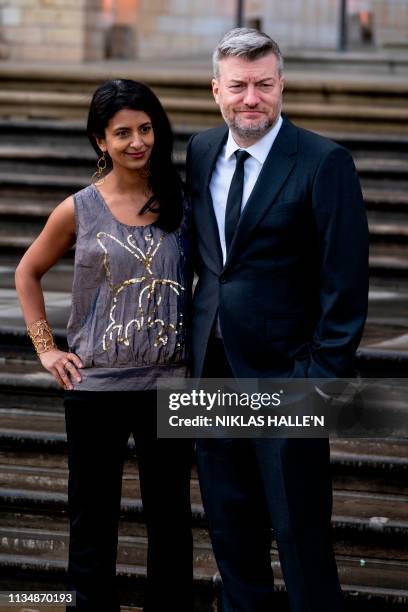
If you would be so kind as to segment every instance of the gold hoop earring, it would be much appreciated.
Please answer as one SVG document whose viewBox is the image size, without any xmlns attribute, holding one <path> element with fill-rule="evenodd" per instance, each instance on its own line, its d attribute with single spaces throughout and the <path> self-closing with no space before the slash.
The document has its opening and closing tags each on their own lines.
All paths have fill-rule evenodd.
<svg viewBox="0 0 408 612">
<path fill-rule="evenodd" d="M 106 169 L 107 165 L 106 155 L 104 151 L 102 155 L 99 159 L 98 159 L 96 172 L 92 175 L 92 179 L 91 180 L 92 184 L 96 185 L 96 186 L 101 184 L 104 182 L 105 178 L 103 174 Z"/>
</svg>

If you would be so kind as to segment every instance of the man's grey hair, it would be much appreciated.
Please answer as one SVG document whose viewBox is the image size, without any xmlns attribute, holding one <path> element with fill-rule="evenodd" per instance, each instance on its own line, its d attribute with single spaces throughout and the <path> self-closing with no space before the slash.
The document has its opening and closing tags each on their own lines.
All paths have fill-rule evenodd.
<svg viewBox="0 0 408 612">
<path fill-rule="evenodd" d="M 223 58 L 230 57 L 239 57 L 250 61 L 261 58 L 271 53 L 274 54 L 278 61 L 278 69 L 280 77 L 283 72 L 283 58 L 278 44 L 266 34 L 252 28 L 234 28 L 226 33 L 218 44 L 213 54 L 213 77 L 218 79 L 220 74 L 219 67 L 219 63 Z"/>
</svg>

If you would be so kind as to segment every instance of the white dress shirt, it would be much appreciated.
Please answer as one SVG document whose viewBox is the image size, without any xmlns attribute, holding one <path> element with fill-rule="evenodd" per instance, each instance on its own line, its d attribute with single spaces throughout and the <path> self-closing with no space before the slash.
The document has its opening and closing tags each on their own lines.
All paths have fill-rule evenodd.
<svg viewBox="0 0 408 612">
<path fill-rule="evenodd" d="M 225 216 L 228 193 L 236 165 L 235 151 L 241 149 L 246 150 L 251 156 L 245 161 L 244 170 L 244 178 L 243 197 L 241 207 L 241 214 L 247 202 L 260 173 L 263 165 L 275 140 L 283 122 L 281 115 L 275 125 L 258 141 L 255 144 L 245 148 L 239 146 L 235 141 L 230 130 L 227 141 L 219 155 L 211 177 L 210 188 L 214 210 L 217 222 L 221 247 L 223 256 L 223 262 L 225 265 L 226 257 L 225 226 Z"/>
</svg>

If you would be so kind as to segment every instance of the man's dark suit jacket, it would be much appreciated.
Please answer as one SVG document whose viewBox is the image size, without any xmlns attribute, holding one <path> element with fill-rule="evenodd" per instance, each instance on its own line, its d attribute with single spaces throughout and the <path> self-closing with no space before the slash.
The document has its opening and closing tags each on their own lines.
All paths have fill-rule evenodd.
<svg viewBox="0 0 408 612">
<path fill-rule="evenodd" d="M 199 278 L 194 297 L 192 339 L 193 377 L 201 376 L 207 345 L 218 310 L 225 349 L 235 377 L 306 377 L 311 378 L 348 377 L 353 375 L 353 359 L 360 340 L 366 316 L 368 285 L 368 235 L 366 213 L 354 164 L 349 152 L 335 143 L 314 133 L 298 128 L 285 118 L 283 124 L 264 164 L 256 184 L 244 209 L 226 261 L 223 266 L 218 231 L 209 186 L 213 169 L 229 132 L 226 127 L 216 128 L 194 136 L 189 143 L 187 157 L 187 182 L 192 200 L 194 224 L 197 237 L 197 271 Z"/>
</svg>

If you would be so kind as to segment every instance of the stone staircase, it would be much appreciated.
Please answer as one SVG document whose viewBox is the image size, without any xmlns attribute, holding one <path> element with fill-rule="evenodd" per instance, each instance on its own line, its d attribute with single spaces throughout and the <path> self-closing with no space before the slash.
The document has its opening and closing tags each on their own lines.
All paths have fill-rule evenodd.
<svg viewBox="0 0 408 612">
<path fill-rule="evenodd" d="M 360 176 L 369 215 L 371 287 L 369 319 L 357 362 L 363 376 L 406 377 L 408 358 L 405 341 L 398 345 L 398 338 L 407 335 L 408 221 L 408 113 L 406 104 L 407 84 L 373 81 L 356 76 L 347 80 L 290 75 L 285 95 L 285 109 L 295 122 L 328 135 L 351 150 Z M 66 450 L 61 394 L 33 357 L 20 322 L 11 311 L 0 326 L 0 589 L 64 589 L 67 551 Z M 102 69 L 92 74 L 64 71 L 12 67 L 0 66 L 0 283 L 3 299 L 14 303 L 13 273 L 17 260 L 39 232 L 53 207 L 68 195 L 88 184 L 95 167 L 95 157 L 84 134 L 84 119 L 90 94 L 100 82 L 119 73 Z M 392 612 L 406 609 L 408 602 L 408 440 L 398 437 L 378 440 L 336 440 L 332 442 L 332 465 L 334 481 L 333 533 L 341 581 L 347 598 L 347 612 Z M 146 81 L 159 93 L 174 123 L 176 135 L 175 160 L 183 171 L 186 144 L 192 132 L 219 123 L 219 114 L 209 95 L 207 71 L 168 75 L 161 71 L 136 74 L 127 69 L 121 75 Z M 138 484 L 136 451 L 130 442 L 125 472 L 118 560 L 118 578 L 124 611 L 140 611 L 145 573 L 146 538 Z M 196 612 L 219 611 L 219 578 L 211 550 L 195 472 L 192 485 Z M 44 279 L 44 289 L 64 313 L 68 310 L 72 273 L 72 252 L 68 254 Z M 277 612 L 289 612 L 276 551 L 273 547 L 270 558 L 277 578 Z M 60 317 L 55 324 L 50 317 L 60 346 L 64 346 L 65 336 Z M 397 338 L 383 347 L 384 338 Z M 169 500 L 163 500 L 163 514 Z"/>
<path fill-rule="evenodd" d="M 219 110 L 212 99 L 210 91 L 211 75 L 208 62 L 175 66 L 174 61 L 170 67 L 164 59 L 163 64 L 99 65 L 57 68 L 50 66 L 28 66 L 4 63 L 0 67 L 0 116 L 10 118 L 25 117 L 38 118 L 83 119 L 86 114 L 91 94 L 99 84 L 110 78 L 130 78 L 144 82 L 151 86 L 161 99 L 174 124 L 189 129 L 220 124 Z M 408 112 L 406 103 L 408 87 L 404 74 L 376 74 L 368 68 L 365 76 L 354 74 L 349 67 L 344 67 L 342 73 L 336 72 L 339 57 L 334 61 L 330 59 L 325 70 L 305 65 L 302 69 L 294 63 L 295 70 L 289 66 L 286 78 L 284 109 L 299 125 L 327 131 L 408 134 Z"/>
<path fill-rule="evenodd" d="M 67 484 L 66 444 L 61 396 L 53 381 L 41 368 L 38 363 L 15 351 L 13 355 L 4 351 L 0 372 L 0 589 L 64 589 L 68 539 L 66 490 Z M 401 439 L 355 440 L 338 439 L 331 442 L 334 488 L 333 534 L 340 577 L 347 601 L 347 611 L 392 612 L 406 609 L 408 599 L 408 441 Z M 141 606 L 145 576 L 146 536 L 141 505 L 135 447 L 130 442 L 123 483 L 121 521 L 117 572 L 123 606 Z M 195 594 L 197 612 L 218 611 L 219 579 L 208 536 L 196 474 L 194 469 L 191 487 L 193 514 Z M 271 550 L 271 561 L 274 569 L 279 602 L 277 612 L 287 611 L 287 602 L 276 549 Z M 165 521 L 166 505 L 171 501 L 163 499 L 162 504 Z"/>
</svg>

